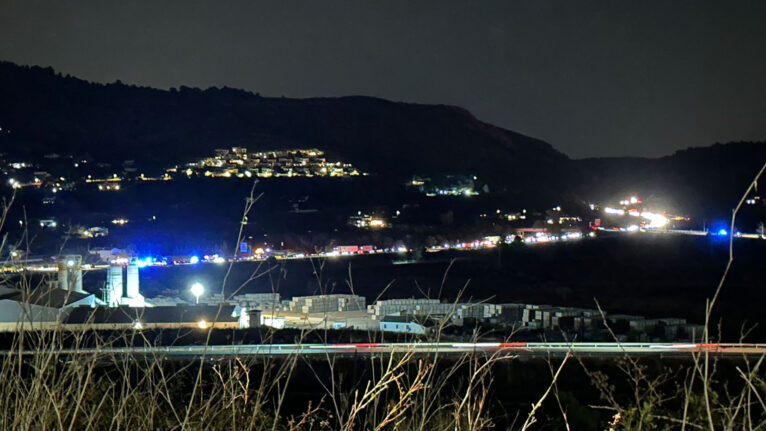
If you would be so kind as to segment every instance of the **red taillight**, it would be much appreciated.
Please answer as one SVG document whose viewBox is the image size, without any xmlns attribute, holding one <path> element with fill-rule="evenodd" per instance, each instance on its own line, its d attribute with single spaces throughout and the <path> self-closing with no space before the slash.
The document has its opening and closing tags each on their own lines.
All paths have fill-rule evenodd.
<svg viewBox="0 0 766 431">
<path fill-rule="evenodd" d="M 514 342 L 512 343 L 501 343 L 500 342 L 499 347 L 526 347 L 527 343 L 523 342 Z"/>
</svg>

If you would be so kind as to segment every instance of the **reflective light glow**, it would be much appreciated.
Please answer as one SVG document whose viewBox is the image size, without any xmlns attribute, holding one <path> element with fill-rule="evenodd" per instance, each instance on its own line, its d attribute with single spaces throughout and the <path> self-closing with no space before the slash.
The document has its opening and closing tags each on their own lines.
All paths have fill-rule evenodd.
<svg viewBox="0 0 766 431">
<path fill-rule="evenodd" d="M 146 257 L 143 259 L 136 259 L 135 263 L 139 268 L 143 268 L 152 264 L 153 260 L 151 257 Z"/>
<path fill-rule="evenodd" d="M 195 282 L 190 288 L 191 293 L 195 296 L 196 302 L 199 303 L 199 298 L 204 294 L 205 290 L 204 286 L 200 283 L 199 282 Z"/>
<path fill-rule="evenodd" d="M 195 264 L 199 263 L 199 257 L 195 255 L 196 256 L 191 256 L 190 260 L 189 258 L 189 263 L 191 264 Z"/>
<path fill-rule="evenodd" d="M 384 221 L 381 219 L 371 219 L 370 222 L 370 226 L 375 227 L 383 227 L 384 225 Z"/>
<path fill-rule="evenodd" d="M 647 228 L 662 228 L 668 223 L 668 219 L 664 216 L 660 214 L 653 213 L 645 211 L 641 213 L 641 217 L 645 218 L 645 219 L 649 220 L 649 225 L 647 225 Z"/>
</svg>

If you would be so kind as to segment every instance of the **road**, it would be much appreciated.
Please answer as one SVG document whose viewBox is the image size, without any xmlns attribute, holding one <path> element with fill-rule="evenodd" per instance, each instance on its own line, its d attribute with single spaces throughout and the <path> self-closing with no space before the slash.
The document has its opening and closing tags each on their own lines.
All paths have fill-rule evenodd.
<svg viewBox="0 0 766 431">
<path fill-rule="evenodd" d="M 129 355 L 141 357 L 163 357 L 167 359 L 182 359 L 206 357 L 211 359 L 227 357 L 284 357 L 292 355 L 311 356 L 341 355 L 346 356 L 383 354 L 395 352 L 402 353 L 411 351 L 416 354 L 430 354 L 439 353 L 447 356 L 466 354 L 495 354 L 524 357 L 536 357 L 563 356 L 569 352 L 576 355 L 592 357 L 612 357 L 625 355 L 636 356 L 690 356 L 695 353 L 709 353 L 715 356 L 735 357 L 766 355 L 766 344 L 684 343 L 542 343 L 538 342 L 486 343 L 459 343 L 442 342 L 438 343 L 373 343 L 351 344 L 249 344 L 245 345 L 179 346 L 63 349 L 56 352 L 60 355 L 87 355 L 91 354 L 114 355 Z M 25 355 L 35 355 L 34 351 L 25 351 Z M 3 356 L 9 354 L 8 350 L 0 352 Z"/>
</svg>

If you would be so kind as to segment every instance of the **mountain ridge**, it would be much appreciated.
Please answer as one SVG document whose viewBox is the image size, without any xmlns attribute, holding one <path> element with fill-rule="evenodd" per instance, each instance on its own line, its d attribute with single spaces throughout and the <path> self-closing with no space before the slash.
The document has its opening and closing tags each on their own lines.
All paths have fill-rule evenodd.
<svg viewBox="0 0 766 431">
<path fill-rule="evenodd" d="M 373 171 L 380 162 L 397 174 L 436 173 L 448 165 L 457 173 L 479 169 L 492 182 L 499 183 L 533 174 L 530 169 L 520 169 L 517 176 L 504 168 L 502 160 L 530 158 L 553 167 L 570 159 L 545 142 L 480 121 L 465 109 L 448 105 L 431 105 L 396 102 L 364 96 L 298 99 L 268 98 L 242 90 L 210 88 L 204 90 L 187 88 L 163 90 L 121 84 L 97 84 L 57 74 L 51 68 L 23 67 L 4 62 L 0 66 L 0 97 L 9 101 L 0 111 L 4 121 L 32 146 L 39 148 L 65 146 L 76 152 L 89 152 L 103 158 L 141 158 L 140 154 L 128 157 L 129 152 L 153 151 L 152 160 L 172 161 L 168 154 L 155 154 L 164 145 L 174 158 L 183 149 L 192 157 L 204 155 L 216 147 L 244 146 L 254 150 L 293 146 L 318 147 L 333 155 L 340 156 L 368 171 Z M 106 152 L 100 145 L 109 145 Z"/>
<path fill-rule="evenodd" d="M 242 146 L 254 151 L 294 147 L 322 148 L 332 159 L 350 162 L 362 170 L 400 181 L 414 174 L 475 174 L 508 202 L 552 202 L 563 197 L 573 202 L 604 201 L 630 192 L 643 195 L 664 194 L 667 201 L 677 201 L 682 210 L 707 212 L 731 207 L 766 158 L 766 146 L 762 142 L 719 144 L 708 147 L 694 147 L 659 158 L 624 157 L 571 159 L 544 141 L 481 121 L 464 108 L 448 105 L 433 105 L 392 101 L 366 96 L 320 97 L 301 99 L 270 97 L 230 87 L 199 89 L 183 86 L 166 90 L 120 83 L 93 83 L 37 66 L 20 66 L 0 60 L 0 126 L 13 132 L 0 134 L 0 150 L 30 154 L 61 152 L 92 155 L 96 159 L 117 163 L 130 158 L 158 170 L 211 154 L 213 149 Z"/>
</svg>

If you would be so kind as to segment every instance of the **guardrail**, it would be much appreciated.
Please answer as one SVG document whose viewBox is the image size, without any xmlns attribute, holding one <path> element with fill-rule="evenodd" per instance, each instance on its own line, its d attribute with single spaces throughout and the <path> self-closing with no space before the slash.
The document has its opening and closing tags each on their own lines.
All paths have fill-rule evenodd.
<svg viewBox="0 0 766 431">
<path fill-rule="evenodd" d="M 575 354 L 591 356 L 610 356 L 629 355 L 633 356 L 711 354 L 718 356 L 766 355 L 766 344 L 714 343 L 556 343 L 533 342 L 489 343 L 454 343 L 444 342 L 434 343 L 418 342 L 416 343 L 367 343 L 345 344 L 265 344 L 165 346 L 61 349 L 52 352 L 59 355 L 124 355 L 178 358 L 201 357 L 215 358 L 228 357 L 265 357 L 299 355 L 303 356 L 324 355 L 364 355 L 411 352 L 417 354 L 466 354 L 497 353 L 515 356 L 542 357 L 553 355 Z M 51 350 L 33 351 L 3 350 L 0 355 L 19 354 L 25 355 L 50 354 Z"/>
</svg>

